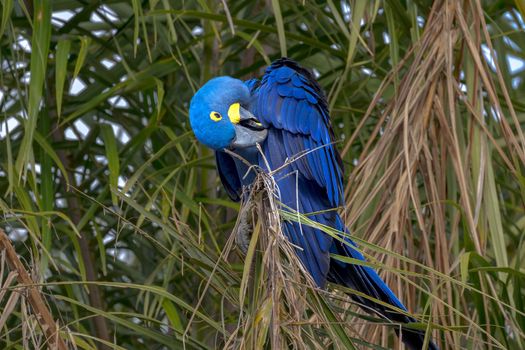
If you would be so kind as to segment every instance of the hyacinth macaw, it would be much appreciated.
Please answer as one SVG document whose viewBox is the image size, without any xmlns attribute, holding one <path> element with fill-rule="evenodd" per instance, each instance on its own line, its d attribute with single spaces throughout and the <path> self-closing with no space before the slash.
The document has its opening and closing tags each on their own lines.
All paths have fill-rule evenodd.
<svg viewBox="0 0 525 350">
<path fill-rule="evenodd" d="M 342 232 L 347 232 L 340 215 L 333 209 L 343 205 L 343 165 L 339 154 L 334 145 L 334 134 L 332 129 L 325 95 L 311 73 L 289 58 L 281 58 L 270 65 L 261 80 L 253 79 L 245 82 L 226 76 L 211 79 L 197 91 L 191 101 L 189 111 L 190 123 L 196 137 L 202 143 L 215 150 L 217 168 L 221 181 L 230 197 L 236 201 L 241 199 L 244 187 L 249 187 L 254 179 L 245 163 L 225 152 L 225 148 L 236 153 L 252 164 L 268 171 L 266 161 L 271 169 L 279 169 L 285 162 L 289 163 L 274 175 L 279 189 L 280 201 L 284 206 L 305 214 L 314 212 L 319 214 L 308 215 L 311 219 Z M 346 234 L 346 245 L 318 229 L 297 222 L 285 221 L 282 226 L 287 239 L 297 247 L 296 252 L 305 268 L 319 287 L 324 288 L 327 281 L 353 289 L 405 311 L 405 307 L 373 269 L 366 266 L 350 264 L 331 258 L 331 253 L 360 260 L 366 260 Z M 393 322 L 404 324 L 415 322 L 413 318 L 367 299 L 352 295 L 360 304 Z M 411 349 L 422 349 L 425 332 L 402 328 L 402 340 Z M 291 163 L 286 160 L 309 151 Z M 263 156 L 256 148 L 257 143 L 262 148 Z M 429 349 L 438 349 L 431 341 Z"/>
</svg>

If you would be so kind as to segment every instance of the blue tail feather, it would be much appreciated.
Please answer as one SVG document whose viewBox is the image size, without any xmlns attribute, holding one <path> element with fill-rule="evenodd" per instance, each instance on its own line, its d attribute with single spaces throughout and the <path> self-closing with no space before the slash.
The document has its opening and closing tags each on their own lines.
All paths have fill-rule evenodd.
<svg viewBox="0 0 525 350">
<path fill-rule="evenodd" d="M 329 273 L 327 277 L 328 281 L 356 290 L 373 298 L 396 307 L 404 311 L 408 311 L 405 307 L 374 269 L 368 266 L 358 265 L 346 263 L 336 259 L 331 259 Z M 389 320 L 400 324 L 402 327 L 396 327 L 396 331 L 408 348 L 412 350 L 419 350 L 423 349 L 425 335 L 424 331 L 411 329 L 403 325 L 416 322 L 414 318 L 368 299 L 354 294 L 352 298 L 365 307 L 368 312 L 372 311 Z M 347 237 L 345 243 L 334 240 L 333 244 L 331 248 L 331 253 L 363 261 L 367 259 L 357 250 L 354 242 Z M 339 228 L 342 232 L 346 231 L 339 216 L 337 220 Z M 431 340 L 428 345 L 428 349 L 433 350 L 438 350 L 438 348 Z"/>
</svg>

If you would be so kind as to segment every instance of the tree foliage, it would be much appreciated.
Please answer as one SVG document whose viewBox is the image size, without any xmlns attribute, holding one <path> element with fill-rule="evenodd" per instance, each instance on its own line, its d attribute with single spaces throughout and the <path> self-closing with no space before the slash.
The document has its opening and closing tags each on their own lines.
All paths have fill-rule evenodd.
<svg viewBox="0 0 525 350">
<path fill-rule="evenodd" d="M 195 141 L 188 124 L 188 102 L 201 84 L 215 75 L 229 75 L 243 79 L 260 76 L 272 60 L 285 55 L 312 69 L 328 96 L 332 117 L 346 169 L 346 206 L 340 210 L 359 245 L 408 307 L 443 349 L 525 348 L 525 249 L 523 237 L 525 226 L 525 139 L 523 135 L 525 79 L 525 8 L 522 1 L 331 0 L 327 1 L 156 1 L 1 0 L 0 29 L 0 187 L 1 224 L 59 326 L 62 341 L 83 349 L 253 348 L 277 345 L 313 348 L 391 348 L 397 343 L 392 326 L 361 312 L 341 290 L 316 291 L 288 275 L 282 300 L 273 300 L 257 293 L 264 285 L 264 253 L 242 260 L 232 247 L 231 233 L 240 206 L 227 200 L 214 170 L 213 154 Z M 32 290 L 18 278 L 5 250 L 0 253 L 0 348 L 40 348 L 50 342 L 26 290 Z M 277 304 L 284 315 L 277 323 L 268 311 Z"/>
</svg>

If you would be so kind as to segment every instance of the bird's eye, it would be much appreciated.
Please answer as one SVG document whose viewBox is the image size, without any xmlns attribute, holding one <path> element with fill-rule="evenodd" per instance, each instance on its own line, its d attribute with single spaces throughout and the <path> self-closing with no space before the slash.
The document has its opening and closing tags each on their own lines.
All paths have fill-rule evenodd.
<svg viewBox="0 0 525 350">
<path fill-rule="evenodd" d="M 213 110 L 210 114 L 210 119 L 212 119 L 212 120 L 217 122 L 221 120 L 222 118 L 221 114 L 217 112 L 213 112 Z"/>
</svg>

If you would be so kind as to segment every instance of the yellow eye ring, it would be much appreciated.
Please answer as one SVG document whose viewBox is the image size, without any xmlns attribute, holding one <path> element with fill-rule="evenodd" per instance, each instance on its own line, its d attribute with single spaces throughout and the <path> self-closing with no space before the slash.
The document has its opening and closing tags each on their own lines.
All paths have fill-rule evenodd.
<svg viewBox="0 0 525 350">
<path fill-rule="evenodd" d="M 222 118 L 221 114 L 217 112 L 212 111 L 210 114 L 210 119 L 212 119 L 212 120 L 217 122 L 221 120 Z"/>
</svg>

